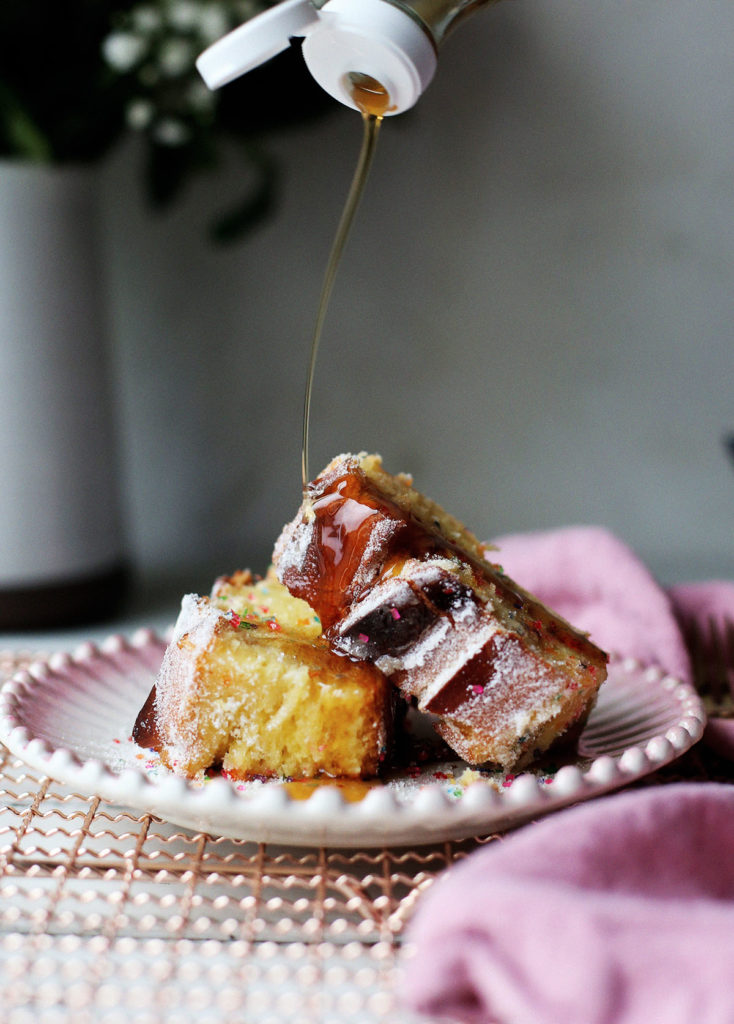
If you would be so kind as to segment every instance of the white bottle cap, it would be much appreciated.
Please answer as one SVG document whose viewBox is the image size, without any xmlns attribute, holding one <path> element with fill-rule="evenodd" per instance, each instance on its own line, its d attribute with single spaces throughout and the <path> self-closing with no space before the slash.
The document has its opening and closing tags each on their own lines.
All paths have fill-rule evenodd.
<svg viewBox="0 0 734 1024">
<path fill-rule="evenodd" d="M 290 38 L 304 36 L 303 55 L 310 72 L 321 87 L 340 102 L 357 109 L 351 94 L 350 73 L 366 75 L 376 80 L 389 93 L 390 105 L 385 114 L 396 114 L 413 106 L 432 79 L 437 63 L 436 50 L 429 33 L 411 16 L 388 0 L 330 0 L 318 10 L 310 0 L 285 0 L 251 19 L 208 48 L 197 60 L 198 69 L 209 88 L 218 88 L 268 60 L 288 47 Z"/>
<path fill-rule="evenodd" d="M 356 109 L 356 105 L 351 95 L 349 73 L 360 73 L 375 79 L 388 93 L 391 102 L 385 114 L 397 114 L 413 106 L 431 81 L 437 65 L 436 51 L 428 32 L 406 12 L 386 0 L 329 0 L 321 9 L 318 24 L 312 27 L 303 43 L 303 56 L 313 77 L 328 93 L 341 102 Z"/>
<path fill-rule="evenodd" d="M 267 61 L 287 48 L 292 37 L 305 35 L 309 28 L 319 22 L 319 13 L 309 0 L 285 0 L 273 7 L 252 18 L 213 44 L 199 56 L 196 62 L 198 71 L 210 89 L 216 89 L 230 82 Z"/>
</svg>

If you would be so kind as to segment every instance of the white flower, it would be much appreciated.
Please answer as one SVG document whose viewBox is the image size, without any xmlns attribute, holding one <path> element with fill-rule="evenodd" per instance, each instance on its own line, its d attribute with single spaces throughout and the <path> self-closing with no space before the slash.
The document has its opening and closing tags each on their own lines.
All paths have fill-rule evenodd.
<svg viewBox="0 0 734 1024">
<path fill-rule="evenodd" d="M 197 112 L 208 112 L 212 110 L 215 105 L 216 99 L 214 93 L 201 81 L 193 81 L 187 90 L 186 95 L 192 109 Z"/>
<path fill-rule="evenodd" d="M 113 32 L 103 42 L 103 55 L 109 65 L 117 71 L 124 73 L 130 70 L 138 63 L 145 53 L 146 49 L 146 41 L 142 38 L 131 33 L 123 32 Z"/>
<path fill-rule="evenodd" d="M 129 126 L 136 130 L 141 130 L 149 126 L 153 120 L 154 112 L 154 108 L 152 103 L 146 100 L 139 99 L 131 102 L 126 109 L 126 120 Z"/>
<path fill-rule="evenodd" d="M 170 117 L 168 118 L 162 118 L 155 126 L 153 130 L 153 136 L 156 141 L 162 145 L 174 147 L 185 144 L 190 139 L 190 131 L 183 122 Z"/>
<path fill-rule="evenodd" d="M 190 43 L 186 40 L 172 37 L 165 40 L 161 45 L 158 55 L 158 64 L 163 74 L 168 77 L 175 77 L 182 74 L 193 67 L 196 54 Z"/>
<path fill-rule="evenodd" d="M 137 79 L 144 88 L 149 89 L 154 88 L 158 83 L 160 79 L 159 69 L 155 67 L 153 63 L 147 63 L 141 67 L 137 73 Z"/>
<path fill-rule="evenodd" d="M 213 43 L 226 34 L 230 28 L 230 22 L 222 8 L 211 4 L 200 9 L 199 16 L 199 30 L 205 43 Z"/>
<path fill-rule="evenodd" d="M 258 0 L 241 0 L 235 5 L 237 16 L 240 21 L 244 22 L 262 11 L 266 6 Z"/>
<path fill-rule="evenodd" d="M 139 6 L 133 9 L 132 15 L 133 23 L 138 30 L 149 35 L 155 33 L 161 28 L 162 22 L 161 16 L 158 10 L 150 6 Z"/>
<path fill-rule="evenodd" d="M 189 31 L 197 28 L 201 14 L 201 6 L 191 0 L 174 0 L 170 7 L 168 18 L 170 25 L 174 28 L 183 31 Z"/>
</svg>

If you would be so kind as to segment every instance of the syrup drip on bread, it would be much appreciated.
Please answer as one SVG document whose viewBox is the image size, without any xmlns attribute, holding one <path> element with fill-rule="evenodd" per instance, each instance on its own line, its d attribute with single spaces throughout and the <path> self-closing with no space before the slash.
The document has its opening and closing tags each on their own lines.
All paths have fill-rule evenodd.
<svg viewBox="0 0 734 1024">
<path fill-rule="evenodd" d="M 156 708 L 156 688 L 154 684 L 137 717 L 132 730 L 132 739 L 141 747 L 151 749 L 159 753 L 162 743 L 158 727 Z"/>
</svg>

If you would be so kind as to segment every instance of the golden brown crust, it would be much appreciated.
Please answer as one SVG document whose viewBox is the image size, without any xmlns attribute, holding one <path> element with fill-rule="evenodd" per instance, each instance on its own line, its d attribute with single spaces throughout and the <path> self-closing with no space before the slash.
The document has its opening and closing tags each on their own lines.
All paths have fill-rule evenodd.
<svg viewBox="0 0 734 1024">
<path fill-rule="evenodd" d="M 141 722 L 138 741 L 147 739 L 170 768 L 190 778 L 215 765 L 236 778 L 269 777 L 309 778 L 322 774 L 366 779 L 379 773 L 391 744 L 395 696 L 393 689 L 376 667 L 335 655 L 320 636 L 313 637 L 313 613 L 299 630 L 296 624 L 304 611 L 273 577 L 261 582 L 240 574 L 216 582 L 214 599 L 187 595 L 156 682 L 154 701 L 140 712 L 143 718 L 154 711 L 146 736 Z M 292 618 L 291 626 L 285 626 L 273 613 L 275 605 Z M 222 605 L 239 603 L 242 614 Z"/>
</svg>

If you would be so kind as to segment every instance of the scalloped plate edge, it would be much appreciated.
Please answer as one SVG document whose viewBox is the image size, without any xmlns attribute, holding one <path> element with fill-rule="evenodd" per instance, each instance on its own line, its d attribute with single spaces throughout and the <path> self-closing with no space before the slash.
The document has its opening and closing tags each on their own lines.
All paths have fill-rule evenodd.
<svg viewBox="0 0 734 1024">
<path fill-rule="evenodd" d="M 622 787 L 661 768 L 683 754 L 702 737 L 706 719 L 700 699 L 688 683 L 629 659 L 613 661 L 619 672 L 642 675 L 646 683 L 679 704 L 680 716 L 676 724 L 615 756 L 601 754 L 584 769 L 577 765 L 566 765 L 545 782 L 529 772 L 519 775 L 501 791 L 485 780 L 472 783 L 459 800 L 451 801 L 437 782 L 424 785 L 410 802 L 399 801 L 389 785 L 372 788 L 360 802 L 347 802 L 335 784 L 319 786 L 307 800 L 292 798 L 280 782 L 266 783 L 254 793 L 242 794 L 227 779 L 216 779 L 201 788 L 173 774 L 151 779 L 140 769 L 114 770 L 102 760 L 80 758 L 72 747 L 53 746 L 28 731 L 22 715 L 24 701 L 71 665 L 81 666 L 92 659 L 134 653 L 153 680 L 152 655 L 162 654 L 165 641 L 151 630 L 140 630 L 129 639 L 116 633 L 99 644 L 85 643 L 72 654 L 55 654 L 13 675 L 0 690 L 0 739 L 12 753 L 34 769 L 85 796 L 97 796 L 119 806 L 155 816 L 182 827 L 227 838 L 289 845 L 359 847 L 432 843 L 504 831 L 549 812 Z"/>
</svg>

